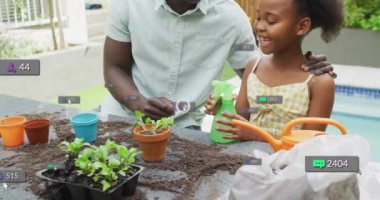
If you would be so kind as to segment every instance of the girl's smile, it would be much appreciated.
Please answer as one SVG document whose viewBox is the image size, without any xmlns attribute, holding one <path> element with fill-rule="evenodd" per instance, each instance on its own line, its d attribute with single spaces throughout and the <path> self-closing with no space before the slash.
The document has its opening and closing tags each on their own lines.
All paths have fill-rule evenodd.
<svg viewBox="0 0 380 200">
<path fill-rule="evenodd" d="M 268 37 L 263 36 L 259 35 L 258 34 L 258 38 L 261 49 L 265 51 L 266 50 L 269 48 L 272 42 L 270 38 Z"/>
</svg>

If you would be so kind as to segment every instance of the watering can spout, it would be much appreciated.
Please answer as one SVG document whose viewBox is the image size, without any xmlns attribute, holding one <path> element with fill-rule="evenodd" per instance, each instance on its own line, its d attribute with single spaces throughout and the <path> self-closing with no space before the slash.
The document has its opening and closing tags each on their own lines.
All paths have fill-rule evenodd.
<svg viewBox="0 0 380 200">
<path fill-rule="evenodd" d="M 232 126 L 239 126 L 249 130 L 255 133 L 260 136 L 271 145 L 274 150 L 277 151 L 281 149 L 282 149 L 282 141 L 280 140 L 275 139 L 275 138 L 265 131 L 257 126 L 254 125 L 248 122 L 243 121 L 234 119 L 234 120 L 231 121 Z"/>
</svg>

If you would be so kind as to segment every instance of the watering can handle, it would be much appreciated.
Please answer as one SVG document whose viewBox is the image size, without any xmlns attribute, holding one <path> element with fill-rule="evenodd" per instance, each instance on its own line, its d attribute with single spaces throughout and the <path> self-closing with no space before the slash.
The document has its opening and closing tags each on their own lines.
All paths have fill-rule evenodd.
<svg viewBox="0 0 380 200">
<path fill-rule="evenodd" d="M 307 117 L 303 117 L 305 118 L 298 118 L 287 123 L 283 130 L 282 136 L 286 136 L 291 135 L 291 129 L 296 126 L 300 124 L 308 123 L 311 124 L 327 124 L 332 125 L 336 127 L 341 131 L 342 135 L 346 135 L 347 134 L 347 130 L 345 128 L 340 122 L 326 118 Z"/>
</svg>

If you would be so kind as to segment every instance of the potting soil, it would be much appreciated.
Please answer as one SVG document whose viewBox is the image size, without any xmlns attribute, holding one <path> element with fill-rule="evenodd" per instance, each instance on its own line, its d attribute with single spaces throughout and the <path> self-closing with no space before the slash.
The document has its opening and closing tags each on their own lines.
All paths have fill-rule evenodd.
<svg viewBox="0 0 380 200">
<path fill-rule="evenodd" d="M 178 137 L 174 132 L 169 139 L 167 152 L 164 160 L 159 162 L 144 162 L 139 155 L 135 164 L 143 166 L 146 168 L 140 175 L 139 182 L 136 193 L 131 199 L 146 199 L 143 190 L 139 190 L 139 185 L 152 190 L 167 191 L 175 194 L 175 199 L 191 199 L 195 193 L 200 183 L 200 177 L 209 176 L 215 174 L 218 170 L 227 171 L 232 174 L 242 165 L 243 161 L 250 159 L 250 157 L 241 155 L 234 155 L 222 153 L 223 148 L 215 145 L 207 145 L 194 142 Z M 73 141 L 75 137 L 72 132 L 72 128 L 68 119 L 63 119 L 61 113 L 57 112 L 53 113 L 45 113 L 29 115 L 24 115 L 28 120 L 42 117 L 51 121 L 50 138 L 52 138 L 48 144 L 40 144 L 32 146 L 28 144 L 18 148 L 6 149 L 15 152 L 13 156 L 4 158 L 0 160 L 1 165 L 6 168 L 24 169 L 27 173 L 27 179 L 30 186 L 30 190 L 42 198 L 46 198 L 46 186 L 34 175 L 38 171 L 47 168 L 47 164 L 61 165 L 65 159 L 65 153 L 56 146 L 63 141 Z M 99 121 L 97 140 L 92 144 L 99 145 L 104 144 L 108 138 L 120 144 L 138 148 L 137 144 L 132 137 L 131 133 L 132 129 L 131 124 L 127 122 L 107 122 Z"/>
</svg>

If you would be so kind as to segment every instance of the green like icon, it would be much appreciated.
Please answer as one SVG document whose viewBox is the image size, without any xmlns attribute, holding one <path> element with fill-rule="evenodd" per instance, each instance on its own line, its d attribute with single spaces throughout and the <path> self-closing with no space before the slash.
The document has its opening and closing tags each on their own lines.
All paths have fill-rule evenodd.
<svg viewBox="0 0 380 200">
<path fill-rule="evenodd" d="M 266 102 L 267 101 L 267 97 L 260 97 L 259 100 L 261 102 Z"/>
<path fill-rule="evenodd" d="M 313 160 L 313 167 L 316 168 L 320 168 L 321 169 L 325 167 L 326 165 L 326 164 L 325 160 Z"/>
</svg>

